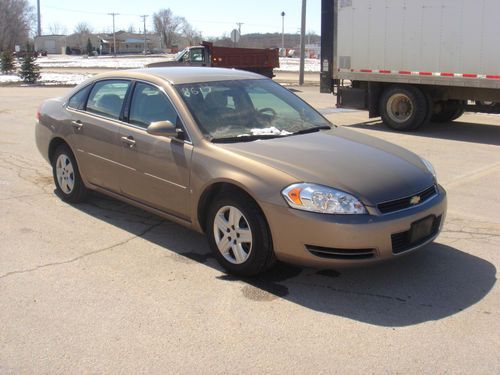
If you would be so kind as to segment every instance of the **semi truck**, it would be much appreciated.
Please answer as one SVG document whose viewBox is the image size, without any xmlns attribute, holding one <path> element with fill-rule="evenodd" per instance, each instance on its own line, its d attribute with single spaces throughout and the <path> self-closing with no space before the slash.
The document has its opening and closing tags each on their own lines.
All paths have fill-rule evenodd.
<svg viewBox="0 0 500 375">
<path fill-rule="evenodd" d="M 179 52 L 176 56 L 174 60 L 157 62 L 148 64 L 147 67 L 187 66 L 203 66 L 232 68 L 254 72 L 271 78 L 274 76 L 273 69 L 279 67 L 279 52 L 278 48 L 272 49 L 238 48 L 213 46 L 213 43 L 204 41 L 200 46 L 189 47 Z"/>
<path fill-rule="evenodd" d="M 489 112 L 500 103 L 500 50 L 499 46 L 500 30 L 500 0 L 322 0 L 321 55 L 320 92 L 336 94 L 338 107 L 368 110 L 370 118 L 381 116 L 385 124 L 393 129 L 401 131 L 412 131 L 429 122 L 446 122 L 455 120 L 463 114 L 467 103 L 471 101 L 478 104 L 477 111 Z"/>
</svg>

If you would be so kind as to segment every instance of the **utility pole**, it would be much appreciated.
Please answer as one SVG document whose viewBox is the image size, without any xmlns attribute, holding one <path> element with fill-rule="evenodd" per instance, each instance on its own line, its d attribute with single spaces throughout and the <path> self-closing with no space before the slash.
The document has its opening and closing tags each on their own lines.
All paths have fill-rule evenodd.
<svg viewBox="0 0 500 375">
<path fill-rule="evenodd" d="M 284 19 L 285 15 L 286 15 L 284 11 L 281 12 L 282 20 L 282 48 L 284 51 Z"/>
<path fill-rule="evenodd" d="M 144 38 L 144 47 L 143 54 L 146 55 L 147 48 L 146 35 L 146 18 L 149 16 L 147 15 L 142 15 L 139 17 L 143 18 L 143 22 Z"/>
<path fill-rule="evenodd" d="M 299 85 L 303 85 L 304 83 L 304 79 L 305 57 L 305 39 L 306 17 L 306 0 L 302 0 L 302 11 L 301 26 L 300 47 L 301 53 L 300 60 L 299 81 Z"/>
<path fill-rule="evenodd" d="M 41 13 L 40 4 L 40 0 L 37 0 L 37 36 L 41 36 L 42 31 L 41 30 Z"/>
<path fill-rule="evenodd" d="M 113 18 L 113 49 L 114 55 L 116 58 L 116 41 L 115 24 L 115 16 L 119 15 L 119 13 L 108 13 L 109 16 L 110 14 Z"/>
</svg>

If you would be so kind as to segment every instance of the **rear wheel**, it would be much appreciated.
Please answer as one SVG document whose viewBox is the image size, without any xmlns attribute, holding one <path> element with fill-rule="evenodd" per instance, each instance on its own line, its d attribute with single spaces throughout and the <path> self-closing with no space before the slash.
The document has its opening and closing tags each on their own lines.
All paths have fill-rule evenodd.
<svg viewBox="0 0 500 375">
<path fill-rule="evenodd" d="M 265 218 L 257 205 L 243 194 L 232 192 L 231 193 L 218 196 L 209 211 L 207 230 L 208 241 L 215 257 L 224 268 L 231 273 L 243 276 L 251 276 L 262 272 L 269 268 L 275 261 L 271 237 Z"/>
<path fill-rule="evenodd" d="M 53 176 L 57 191 L 60 197 L 65 201 L 72 203 L 77 203 L 82 201 L 86 198 L 87 190 L 81 178 L 76 161 L 72 152 L 66 144 L 61 144 L 56 150 L 52 158 Z"/>
<path fill-rule="evenodd" d="M 461 116 L 462 116 L 465 111 L 465 102 L 458 100 L 449 100 L 445 101 L 441 101 L 435 104 L 437 111 L 433 114 L 431 118 L 431 122 L 441 123 L 455 120 Z"/>
<path fill-rule="evenodd" d="M 403 131 L 411 131 L 417 129 L 427 121 L 429 112 L 429 104 L 426 96 L 418 87 L 407 85 L 395 85 L 388 88 L 382 95 L 380 102 L 380 110 L 381 116 L 385 124 L 394 130 Z"/>
</svg>

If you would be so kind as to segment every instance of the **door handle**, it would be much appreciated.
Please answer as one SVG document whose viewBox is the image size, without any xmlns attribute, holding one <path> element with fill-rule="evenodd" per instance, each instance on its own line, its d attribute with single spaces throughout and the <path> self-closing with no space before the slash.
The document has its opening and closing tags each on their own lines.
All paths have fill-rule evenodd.
<svg viewBox="0 0 500 375">
<path fill-rule="evenodd" d="M 75 129 L 76 130 L 81 130 L 82 126 L 83 128 L 83 123 L 79 120 L 73 120 L 75 121 L 71 121 L 72 125 Z"/>
<path fill-rule="evenodd" d="M 126 144 L 131 148 L 135 146 L 136 142 L 132 136 L 128 136 L 130 137 L 121 137 L 121 141 Z"/>
</svg>

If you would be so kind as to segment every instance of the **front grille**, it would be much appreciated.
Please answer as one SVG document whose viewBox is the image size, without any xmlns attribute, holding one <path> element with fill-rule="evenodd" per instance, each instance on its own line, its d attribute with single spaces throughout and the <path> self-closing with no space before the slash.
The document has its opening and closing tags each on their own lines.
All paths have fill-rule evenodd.
<svg viewBox="0 0 500 375">
<path fill-rule="evenodd" d="M 380 212 L 383 214 L 389 213 L 401 210 L 421 204 L 427 201 L 433 197 L 437 194 L 437 189 L 435 185 L 434 185 L 416 194 L 407 197 L 394 200 L 382 203 L 377 206 Z M 412 199 L 415 197 L 420 197 L 418 204 L 412 204 Z"/>
<path fill-rule="evenodd" d="M 403 232 L 391 235 L 392 244 L 392 248 L 393 254 L 399 254 L 403 252 L 407 251 L 424 243 L 435 236 L 438 232 L 441 224 L 442 216 L 439 216 L 434 219 L 431 232 L 427 237 L 423 238 L 416 242 L 411 243 L 410 236 L 410 230 Z"/>
<path fill-rule="evenodd" d="M 329 248 L 311 245 L 306 245 L 306 249 L 312 254 L 319 257 L 331 259 L 348 260 L 359 260 L 373 258 L 375 255 L 375 249 L 347 249 Z"/>
</svg>

